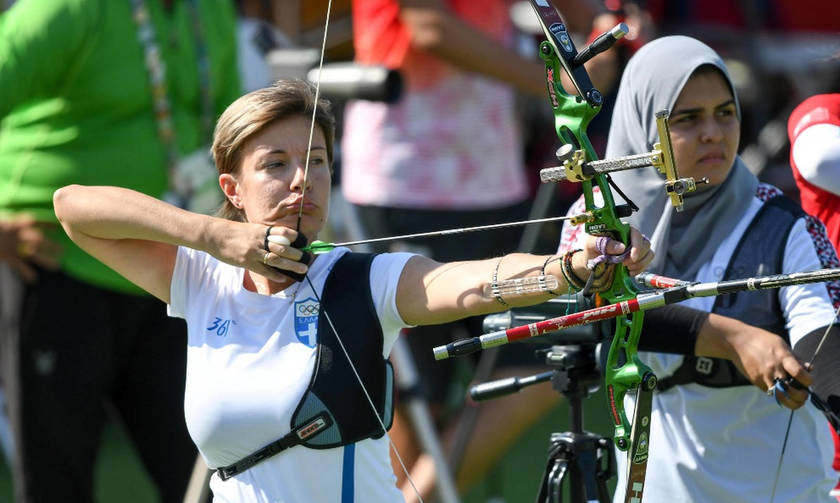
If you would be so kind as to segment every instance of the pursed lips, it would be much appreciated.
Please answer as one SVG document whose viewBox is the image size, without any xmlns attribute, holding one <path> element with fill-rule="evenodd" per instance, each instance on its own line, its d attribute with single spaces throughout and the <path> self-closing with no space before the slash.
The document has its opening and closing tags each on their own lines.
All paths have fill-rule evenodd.
<svg viewBox="0 0 840 503">
<path fill-rule="evenodd" d="M 301 210 L 302 205 L 304 215 L 305 214 L 311 213 L 319 207 L 307 198 L 302 199 L 299 196 L 294 199 L 281 204 L 280 207 L 280 213 L 282 217 L 291 214 L 298 214 Z"/>
</svg>

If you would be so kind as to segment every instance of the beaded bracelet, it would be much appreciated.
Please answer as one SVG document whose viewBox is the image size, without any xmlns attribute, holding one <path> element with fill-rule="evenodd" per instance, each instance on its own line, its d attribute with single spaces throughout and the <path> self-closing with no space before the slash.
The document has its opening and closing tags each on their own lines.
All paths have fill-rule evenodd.
<svg viewBox="0 0 840 503">
<path fill-rule="evenodd" d="M 493 294 L 496 301 L 505 307 L 509 307 L 509 303 L 505 302 L 501 295 L 498 283 L 498 277 L 499 267 L 504 257 L 500 257 L 496 264 L 493 274 L 492 279 L 491 286 L 491 290 Z"/>
</svg>

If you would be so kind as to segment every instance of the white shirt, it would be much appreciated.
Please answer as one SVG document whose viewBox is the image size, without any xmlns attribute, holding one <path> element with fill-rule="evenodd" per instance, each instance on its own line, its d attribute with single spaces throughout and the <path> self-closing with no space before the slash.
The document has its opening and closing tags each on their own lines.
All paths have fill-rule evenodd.
<svg viewBox="0 0 840 503">
<path fill-rule="evenodd" d="M 191 436 L 209 467 L 213 468 L 233 463 L 289 433 L 291 417 L 306 388 L 314 369 L 318 302 L 306 281 L 269 297 L 243 288 L 244 270 L 221 262 L 206 253 L 179 247 L 172 281 L 170 315 L 185 318 L 188 325 L 188 358 L 185 404 L 186 423 Z M 385 502 L 402 501 L 390 463 L 387 436 L 337 448 L 321 450 L 295 446 L 268 459 L 224 482 L 215 473 L 210 481 L 216 502 Z M 406 325 L 398 313 L 395 299 L 398 280 L 410 254 L 382 254 L 373 259 L 370 276 L 371 291 L 384 336 L 383 356 L 387 357 L 400 329 Z M 331 268 L 346 249 L 337 249 L 316 258 L 308 275 L 320 295 Z"/>
<path fill-rule="evenodd" d="M 719 389 L 689 383 L 653 394 L 648 465 L 643 498 L 644 503 L 704 502 L 765 503 L 769 500 L 790 410 L 777 405 L 773 399 L 754 386 L 743 386 Z M 795 411 L 774 501 L 810 503 L 833 500 L 828 493 L 836 481 L 832 470 L 833 444 L 825 417 L 809 403 Z M 811 284 L 781 288 L 778 293 L 791 343 L 795 345 L 803 336 L 832 322 L 834 311 L 825 284 Z M 783 273 L 816 270 L 822 267 L 804 220 L 799 219 L 788 236 L 783 262 Z M 755 215 L 764 203 L 755 197 L 748 211 L 728 238 L 720 246 L 711 261 L 701 268 L 694 281 L 720 281 L 737 244 Z M 660 377 L 671 375 L 684 359 L 681 355 L 640 352 L 639 357 Z M 626 453 L 616 450 L 618 479 L 614 501 L 624 501 L 627 470 Z M 715 297 L 704 297 L 687 300 L 682 305 L 706 311 L 712 310 Z M 625 399 L 626 413 L 630 418 L 635 407 L 635 395 L 629 392 Z M 579 231 L 573 238 L 579 243 L 586 235 Z M 565 247 L 570 244 L 569 236 L 565 236 Z"/>
<path fill-rule="evenodd" d="M 792 148 L 792 154 L 793 160 L 802 177 L 814 185 L 836 195 L 840 196 L 840 126 L 832 124 L 816 124 L 809 127 L 797 136 Z"/>
</svg>

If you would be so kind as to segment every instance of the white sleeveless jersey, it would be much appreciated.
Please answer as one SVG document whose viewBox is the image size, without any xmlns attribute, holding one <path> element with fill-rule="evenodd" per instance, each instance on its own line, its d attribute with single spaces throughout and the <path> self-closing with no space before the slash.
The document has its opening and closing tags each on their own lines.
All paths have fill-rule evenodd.
<svg viewBox="0 0 840 503">
<path fill-rule="evenodd" d="M 179 247 L 172 281 L 170 315 L 185 318 L 188 325 L 188 358 L 185 404 L 186 421 L 191 436 L 209 467 L 214 468 L 236 462 L 290 432 L 291 417 L 313 374 L 319 305 L 306 280 L 270 297 L 243 289 L 244 270 L 221 262 L 206 253 Z M 295 446 L 268 459 L 226 481 L 213 474 L 211 486 L 216 502 L 385 502 L 402 501 L 390 463 L 387 436 L 332 449 L 318 450 Z M 382 254 L 372 262 L 370 277 L 372 295 L 384 336 L 383 356 L 387 357 L 401 328 L 406 327 L 397 310 L 395 301 L 397 282 L 410 254 Z M 320 295 L 333 264 L 348 250 L 336 249 L 317 258 L 310 269 L 309 277 Z M 337 385 L 352 387 L 360 384 L 348 381 Z"/>
</svg>

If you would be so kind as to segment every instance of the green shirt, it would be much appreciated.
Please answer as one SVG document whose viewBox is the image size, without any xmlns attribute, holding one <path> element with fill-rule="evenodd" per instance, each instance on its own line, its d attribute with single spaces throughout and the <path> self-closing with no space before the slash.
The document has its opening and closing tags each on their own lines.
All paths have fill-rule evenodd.
<svg viewBox="0 0 840 503">
<path fill-rule="evenodd" d="M 165 146 L 159 138 L 143 45 L 139 42 L 130 0 L 21 0 L 0 17 L 0 213 L 30 213 L 43 221 L 56 222 L 51 198 L 55 190 L 71 183 L 128 187 L 159 198 L 169 185 Z M 146 0 L 166 67 L 167 85 L 179 153 L 186 154 L 210 142 L 209 132 L 204 137 L 200 124 L 200 90 L 193 16 L 184 0 L 173 2 L 173 12 L 166 12 L 160 0 Z M 198 0 L 198 9 L 210 62 L 216 118 L 241 93 L 236 61 L 235 13 L 228 0 Z M 63 247 L 62 267 L 67 274 L 94 285 L 123 292 L 140 293 L 139 289 L 81 250 L 58 228 L 52 235 Z"/>
</svg>

